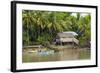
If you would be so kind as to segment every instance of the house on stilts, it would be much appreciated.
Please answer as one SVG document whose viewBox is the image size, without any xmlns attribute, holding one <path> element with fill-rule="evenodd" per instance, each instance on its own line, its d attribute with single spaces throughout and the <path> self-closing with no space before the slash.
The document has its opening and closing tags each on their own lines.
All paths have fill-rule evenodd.
<svg viewBox="0 0 100 73">
<path fill-rule="evenodd" d="M 57 35 L 55 41 L 56 45 L 74 45 L 74 46 L 79 44 L 79 40 L 75 38 L 79 35 L 75 32 L 71 31 L 67 31 L 65 32 L 61 32 L 57 33 Z"/>
</svg>

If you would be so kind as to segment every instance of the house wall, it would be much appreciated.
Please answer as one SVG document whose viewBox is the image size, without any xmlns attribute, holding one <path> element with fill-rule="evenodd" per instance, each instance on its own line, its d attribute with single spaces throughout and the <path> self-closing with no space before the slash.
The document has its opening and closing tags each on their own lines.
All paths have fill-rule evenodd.
<svg viewBox="0 0 100 73">
<path fill-rule="evenodd" d="M 79 44 L 79 41 L 75 38 L 60 38 L 60 41 L 63 42 L 75 42 L 73 43 Z"/>
</svg>

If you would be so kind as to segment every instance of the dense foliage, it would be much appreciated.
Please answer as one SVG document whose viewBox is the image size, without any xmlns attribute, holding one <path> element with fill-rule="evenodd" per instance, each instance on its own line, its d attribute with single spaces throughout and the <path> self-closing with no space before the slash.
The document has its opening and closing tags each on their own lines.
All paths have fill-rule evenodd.
<svg viewBox="0 0 100 73">
<path fill-rule="evenodd" d="M 82 16 L 81 13 L 74 13 L 75 14 L 77 15 L 72 15 L 73 13 L 71 12 L 65 12 L 49 11 L 39 11 L 27 10 L 23 10 L 22 15 L 23 32 L 23 43 L 24 47 L 26 45 L 38 44 L 42 44 L 47 42 L 51 43 L 56 36 L 58 32 L 67 31 L 73 31 L 79 34 L 77 38 L 79 39 L 80 43 L 80 45 L 85 45 L 89 42 L 91 38 L 90 39 L 91 35 L 91 31 L 89 30 L 91 30 L 90 26 L 91 22 L 90 24 L 91 17 L 89 13 L 87 13 L 87 15 Z"/>
</svg>

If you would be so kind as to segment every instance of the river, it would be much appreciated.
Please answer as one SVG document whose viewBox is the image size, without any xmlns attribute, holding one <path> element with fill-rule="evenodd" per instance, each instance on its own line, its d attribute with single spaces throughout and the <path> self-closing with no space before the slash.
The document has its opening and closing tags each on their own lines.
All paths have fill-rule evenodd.
<svg viewBox="0 0 100 73">
<path fill-rule="evenodd" d="M 44 53 L 39 52 L 41 53 L 37 52 L 30 53 L 26 51 L 23 51 L 22 55 L 22 59 L 23 63 L 37 62 L 41 62 L 54 61 L 62 61 L 66 60 L 64 61 L 71 60 L 81 60 L 90 59 L 91 58 L 91 54 L 90 51 L 92 50 L 84 48 L 78 49 L 73 49 L 69 48 L 71 49 L 65 49 L 58 52 L 53 52 L 48 54 L 44 52 Z"/>
</svg>

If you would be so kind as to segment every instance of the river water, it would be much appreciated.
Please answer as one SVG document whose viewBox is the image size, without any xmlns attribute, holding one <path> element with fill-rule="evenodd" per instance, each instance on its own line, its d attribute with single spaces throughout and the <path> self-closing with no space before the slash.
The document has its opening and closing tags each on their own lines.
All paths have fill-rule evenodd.
<svg viewBox="0 0 100 73">
<path fill-rule="evenodd" d="M 30 53 L 26 51 L 23 51 L 22 55 L 22 59 L 23 63 L 37 62 L 41 62 L 54 61 L 62 61 L 66 60 L 64 61 L 71 60 L 79 60 L 90 59 L 91 58 L 91 54 L 90 51 L 92 50 L 89 49 L 84 48 L 80 49 L 65 49 L 58 52 L 46 53 L 47 52 L 40 53 L 42 52 L 34 52 Z"/>
</svg>

